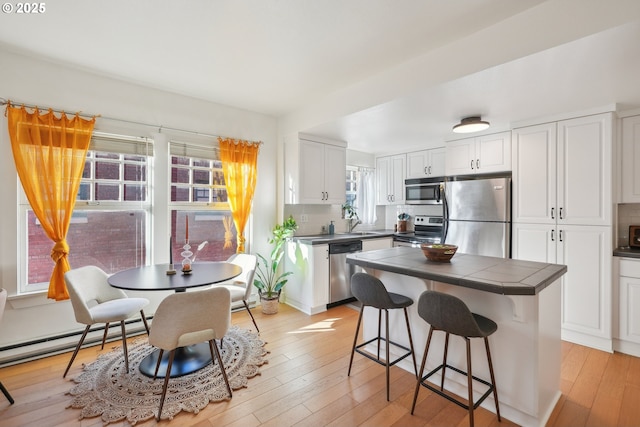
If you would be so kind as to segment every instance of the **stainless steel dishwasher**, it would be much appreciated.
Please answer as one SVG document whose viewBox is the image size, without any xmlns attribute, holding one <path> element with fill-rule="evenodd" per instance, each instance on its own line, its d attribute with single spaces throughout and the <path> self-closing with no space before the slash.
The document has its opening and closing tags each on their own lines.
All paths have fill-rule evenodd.
<svg viewBox="0 0 640 427">
<path fill-rule="evenodd" d="M 360 240 L 356 241 L 352 241 L 345 242 L 329 243 L 329 301 L 328 308 L 356 300 L 350 290 L 350 280 L 352 275 L 357 271 L 361 271 L 360 267 L 346 263 L 346 257 L 348 253 L 362 252 L 362 243 Z"/>
</svg>

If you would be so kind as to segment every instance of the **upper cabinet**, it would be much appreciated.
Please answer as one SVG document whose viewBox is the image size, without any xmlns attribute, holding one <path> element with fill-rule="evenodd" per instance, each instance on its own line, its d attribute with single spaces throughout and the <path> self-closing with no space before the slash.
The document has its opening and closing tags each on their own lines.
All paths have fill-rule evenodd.
<svg viewBox="0 0 640 427">
<path fill-rule="evenodd" d="M 400 155 L 386 156 L 376 158 L 377 197 L 377 204 L 384 205 L 400 204 L 404 203 L 404 185 L 406 162 L 407 157 L 404 153 Z"/>
<path fill-rule="evenodd" d="M 285 203 L 292 204 L 343 204 L 346 197 L 345 182 L 346 160 L 346 143 L 339 141 L 331 141 L 324 139 L 316 141 L 309 136 L 300 133 L 299 137 L 285 140 Z"/>
<path fill-rule="evenodd" d="M 612 182 L 611 178 L 612 158 L 612 114 L 601 114 L 522 128 L 513 130 L 513 222 L 556 224 L 597 225 L 611 225 Z"/>
<path fill-rule="evenodd" d="M 446 147 L 446 175 L 448 176 L 511 171 L 511 131 L 447 142 Z"/>
<path fill-rule="evenodd" d="M 621 153 L 622 163 L 622 167 L 620 179 L 621 187 L 621 203 L 640 203 L 640 116 L 633 116 L 631 117 L 626 117 L 622 119 L 622 148 Z"/>
<path fill-rule="evenodd" d="M 406 178 L 409 179 L 413 178 L 436 177 L 441 177 L 445 175 L 445 170 L 446 166 L 445 162 L 446 154 L 446 149 L 443 147 L 438 148 L 407 153 L 407 161 Z"/>
</svg>

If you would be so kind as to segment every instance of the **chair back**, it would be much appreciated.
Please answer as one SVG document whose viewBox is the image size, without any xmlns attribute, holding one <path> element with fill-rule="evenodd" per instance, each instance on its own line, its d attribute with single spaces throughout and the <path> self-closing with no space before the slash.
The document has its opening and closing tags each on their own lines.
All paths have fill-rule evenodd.
<svg viewBox="0 0 640 427">
<path fill-rule="evenodd" d="M 222 338 L 227 332 L 231 322 L 231 299 L 229 290 L 223 287 L 215 287 L 196 292 L 183 292 L 171 294 L 160 303 L 154 315 L 149 336 L 149 343 L 158 348 L 169 350 L 202 342 Z"/>
<path fill-rule="evenodd" d="M 3 315 L 6 304 L 8 293 L 5 288 L 0 288 L 0 322 L 2 319 Z"/>
<path fill-rule="evenodd" d="M 436 329 L 438 329 L 456 335 L 466 337 L 482 337 L 486 335 L 479 326 L 473 314 L 462 300 L 452 295 L 436 291 L 428 290 L 420 295 L 417 308 L 419 316 Z"/>
<path fill-rule="evenodd" d="M 361 272 L 357 272 L 351 278 L 351 290 L 354 297 L 364 305 L 382 309 L 396 308 L 396 304 L 392 300 L 383 283 L 377 278 L 369 274 Z"/>
<path fill-rule="evenodd" d="M 241 267 L 243 272 L 232 280 L 233 283 L 241 282 L 244 287 L 245 285 L 245 295 L 244 300 L 249 300 L 251 294 L 255 272 L 257 264 L 257 255 L 240 253 L 238 254 L 233 254 L 227 261 Z"/>
<path fill-rule="evenodd" d="M 117 299 L 127 298 L 126 293 L 119 289 L 114 288 L 107 283 L 108 276 L 101 268 L 94 266 L 85 266 L 75 269 L 69 270 L 64 276 L 76 319 L 80 323 L 89 325 L 94 323 L 90 311 L 91 303 L 95 301 L 99 304 L 109 301 Z"/>
</svg>

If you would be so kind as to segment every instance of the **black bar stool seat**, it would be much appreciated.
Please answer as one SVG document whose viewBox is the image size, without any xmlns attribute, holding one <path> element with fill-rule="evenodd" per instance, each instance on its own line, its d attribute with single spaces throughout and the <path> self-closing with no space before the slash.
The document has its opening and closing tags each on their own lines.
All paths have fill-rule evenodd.
<svg viewBox="0 0 640 427">
<path fill-rule="evenodd" d="M 428 337 L 415 390 L 411 413 L 413 414 L 421 385 L 453 402 L 469 411 L 470 427 L 474 427 L 474 420 L 473 411 L 493 392 L 498 421 L 501 421 L 498 399 L 493 367 L 489 347 L 488 337 L 497 331 L 497 324 L 490 319 L 470 311 L 464 302 L 455 296 L 435 291 L 426 291 L 421 294 L 418 303 L 418 313 L 430 326 Z M 472 375 L 470 338 L 483 338 L 485 346 L 490 374 L 491 382 L 484 380 Z M 444 381 L 447 368 L 466 376 L 468 384 L 468 399 L 467 403 L 461 401 L 444 392 Z M 450 333 L 462 337 L 466 343 L 467 368 L 466 372 L 447 364 L 447 353 Z M 445 339 L 443 363 L 425 375 L 424 371 L 433 331 L 442 331 L 446 334 Z M 474 403 L 472 381 L 475 380 L 487 386 L 486 392 Z M 442 370 L 440 387 L 436 388 L 426 381 L 429 377 Z"/>
<path fill-rule="evenodd" d="M 354 274 L 351 279 L 351 289 L 354 296 L 361 304 L 360 312 L 351 353 L 348 374 L 350 376 L 354 354 L 356 352 L 386 367 L 386 385 L 387 401 L 389 401 L 389 368 L 410 355 L 412 356 L 415 374 L 417 379 L 417 367 L 410 328 L 407 308 L 415 302 L 410 298 L 403 295 L 388 292 L 383 284 L 377 277 L 361 272 Z M 389 340 L 389 323 L 388 312 L 392 309 L 403 309 L 406 322 L 410 348 Z M 366 306 L 378 309 L 378 336 L 357 345 L 358 337 L 364 310 Z M 391 345 L 401 349 L 405 352 L 394 360 L 390 360 L 389 351 Z M 377 340 L 377 356 L 372 355 L 361 348 Z M 385 337 L 381 336 L 381 318 L 383 309 L 385 313 Z M 383 360 L 380 356 L 380 343 L 385 341 L 385 356 Z"/>
</svg>

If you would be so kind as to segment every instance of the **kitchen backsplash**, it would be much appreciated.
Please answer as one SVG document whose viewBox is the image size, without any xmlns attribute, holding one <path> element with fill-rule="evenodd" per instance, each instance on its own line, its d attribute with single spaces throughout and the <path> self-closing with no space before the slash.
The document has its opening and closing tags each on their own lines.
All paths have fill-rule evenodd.
<svg viewBox="0 0 640 427">
<path fill-rule="evenodd" d="M 298 224 L 298 229 L 295 234 L 299 236 L 321 234 L 328 231 L 328 226 L 330 221 L 334 221 L 335 233 L 344 233 L 348 231 L 348 220 L 341 218 L 342 213 L 340 205 L 311 205 L 298 204 L 294 205 L 285 205 L 284 210 L 284 218 L 292 215 Z M 398 205 L 386 206 L 378 205 L 376 209 L 377 220 L 375 224 L 369 225 L 359 224 L 355 229 L 356 231 L 375 230 L 393 230 L 397 222 L 398 215 L 402 213 L 406 213 L 410 215 L 407 230 L 412 232 L 414 215 L 442 215 L 442 206 L 430 205 Z"/>
<path fill-rule="evenodd" d="M 633 203 L 631 204 L 618 204 L 618 246 L 628 246 L 628 234 L 630 225 L 640 225 L 640 204 Z"/>
</svg>

